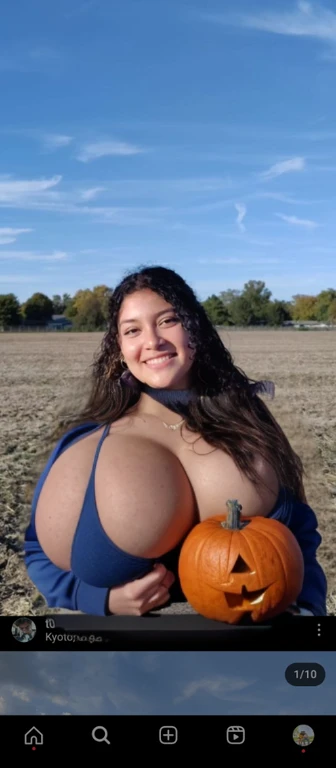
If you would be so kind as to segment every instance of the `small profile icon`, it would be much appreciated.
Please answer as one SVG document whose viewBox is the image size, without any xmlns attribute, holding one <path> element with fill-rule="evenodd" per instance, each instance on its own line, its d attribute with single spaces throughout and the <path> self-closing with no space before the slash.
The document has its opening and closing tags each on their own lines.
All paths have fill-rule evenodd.
<svg viewBox="0 0 336 768">
<path fill-rule="evenodd" d="M 29 618 L 23 617 L 16 620 L 13 624 L 11 629 L 13 637 L 19 642 L 26 643 L 30 641 L 35 637 L 36 631 L 36 624 Z"/>
<path fill-rule="evenodd" d="M 296 727 L 293 733 L 293 740 L 298 746 L 305 747 L 309 746 L 313 742 L 315 734 L 312 728 L 308 725 L 303 724 Z"/>
</svg>

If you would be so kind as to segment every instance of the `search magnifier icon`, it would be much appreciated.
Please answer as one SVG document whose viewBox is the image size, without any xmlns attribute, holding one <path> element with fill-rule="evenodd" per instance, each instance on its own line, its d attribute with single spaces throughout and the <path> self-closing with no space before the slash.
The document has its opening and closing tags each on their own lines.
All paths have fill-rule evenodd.
<svg viewBox="0 0 336 768">
<path fill-rule="evenodd" d="M 101 742 L 105 742 L 109 745 L 110 745 L 110 741 L 108 739 L 108 732 L 106 728 L 102 726 L 96 726 L 92 731 L 92 738 L 99 743 Z M 99 736 L 99 732 L 103 734 Z M 98 731 L 98 736 L 97 734 Z"/>
</svg>

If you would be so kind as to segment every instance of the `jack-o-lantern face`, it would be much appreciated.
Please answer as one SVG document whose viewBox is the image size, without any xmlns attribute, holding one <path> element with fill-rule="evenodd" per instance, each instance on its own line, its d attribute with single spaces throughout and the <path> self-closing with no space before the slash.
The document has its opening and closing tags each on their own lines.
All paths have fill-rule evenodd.
<svg viewBox="0 0 336 768">
<path fill-rule="evenodd" d="M 196 611 L 205 617 L 230 623 L 238 623 L 245 614 L 250 614 L 253 621 L 258 622 L 282 613 L 298 596 L 302 588 L 304 569 L 303 556 L 294 535 L 280 522 L 262 517 L 246 519 L 234 529 L 230 527 L 225 516 L 215 516 L 195 526 L 186 539 L 181 549 L 179 561 L 179 576 L 182 590 L 187 600 Z"/>
<path fill-rule="evenodd" d="M 245 561 L 241 555 L 238 555 L 235 563 L 230 573 L 229 581 L 221 585 L 225 599 L 229 608 L 234 611 L 245 612 L 251 612 L 264 601 L 267 590 L 271 586 L 269 582 L 262 586 L 258 586 L 261 580 L 256 571 Z"/>
</svg>

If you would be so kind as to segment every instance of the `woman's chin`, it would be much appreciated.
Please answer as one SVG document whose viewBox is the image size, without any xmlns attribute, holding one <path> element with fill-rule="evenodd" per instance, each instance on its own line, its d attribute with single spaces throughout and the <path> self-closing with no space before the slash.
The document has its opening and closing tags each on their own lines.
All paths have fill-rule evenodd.
<svg viewBox="0 0 336 768">
<path fill-rule="evenodd" d="M 176 358 L 172 358 L 169 364 L 161 365 L 157 369 L 151 368 L 145 363 L 141 365 L 141 371 L 134 371 L 134 375 L 144 384 L 153 388 L 178 389 L 187 389 L 190 385 L 189 381 L 190 377 L 188 373 L 184 370 L 179 370 L 176 364 Z"/>
<path fill-rule="evenodd" d="M 173 389 L 178 390 L 183 389 L 187 389 L 188 387 L 185 376 L 181 377 L 156 376 L 154 377 L 147 377 L 145 383 L 149 386 L 159 389 Z"/>
</svg>

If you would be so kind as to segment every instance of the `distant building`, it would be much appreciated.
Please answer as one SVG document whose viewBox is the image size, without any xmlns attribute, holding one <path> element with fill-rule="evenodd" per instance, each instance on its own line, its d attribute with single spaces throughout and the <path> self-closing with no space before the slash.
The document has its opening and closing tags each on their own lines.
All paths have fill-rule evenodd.
<svg viewBox="0 0 336 768">
<path fill-rule="evenodd" d="M 65 328 L 68 328 L 72 327 L 72 321 L 71 321 L 63 315 L 53 315 L 50 321 L 47 323 L 46 328 L 52 330 L 56 330 L 60 329 L 61 330 Z"/>
</svg>

